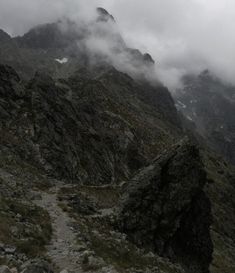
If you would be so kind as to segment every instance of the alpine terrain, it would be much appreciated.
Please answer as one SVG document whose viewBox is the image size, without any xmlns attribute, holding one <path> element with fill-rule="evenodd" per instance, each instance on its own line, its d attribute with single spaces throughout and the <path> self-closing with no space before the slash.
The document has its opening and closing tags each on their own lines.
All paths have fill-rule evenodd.
<svg viewBox="0 0 235 273">
<path fill-rule="evenodd" d="M 103 8 L 97 8 L 96 17 L 88 22 L 71 20 L 66 18 L 34 27 L 22 36 L 14 38 L 0 29 L 0 273 L 81 273 L 85 272 L 110 273 L 235 273 L 235 134 L 235 88 L 222 82 L 206 70 L 199 75 L 184 75 L 182 89 L 175 91 L 173 98 L 168 89 L 154 76 L 157 64 L 150 54 L 129 47 L 120 33 L 115 18 Z"/>
</svg>

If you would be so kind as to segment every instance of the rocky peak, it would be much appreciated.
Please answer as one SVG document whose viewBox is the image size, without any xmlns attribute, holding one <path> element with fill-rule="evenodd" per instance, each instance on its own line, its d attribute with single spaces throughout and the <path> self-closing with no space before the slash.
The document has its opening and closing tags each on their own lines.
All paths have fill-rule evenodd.
<svg viewBox="0 0 235 273">
<path fill-rule="evenodd" d="M 133 49 L 129 48 L 124 40 L 112 15 L 104 9 L 100 7 L 97 10 L 97 19 L 86 22 L 79 20 L 75 22 L 67 18 L 63 18 L 53 23 L 48 23 L 37 26 L 33 28 L 21 37 L 12 38 L 11 45 L 4 46 L 4 43 L 0 44 L 0 62 L 12 66 L 24 79 L 28 80 L 34 75 L 37 70 L 42 70 L 54 77 L 70 77 L 84 62 L 92 64 L 107 62 L 115 67 L 119 70 L 126 73 L 135 78 L 141 79 L 150 78 L 148 76 L 153 74 L 154 61 L 150 54 L 146 53 L 144 54 L 137 49 Z M 66 59 L 71 65 L 64 63 L 61 65 L 56 65 L 56 61 Z M 101 47 L 102 44 L 106 45 Z"/>
<path fill-rule="evenodd" d="M 96 20 L 100 21 L 104 21 L 105 22 L 110 21 L 115 22 L 115 21 L 114 17 L 110 14 L 109 13 L 108 11 L 101 7 L 98 7 L 96 10 L 98 14 L 98 19 Z"/>
<path fill-rule="evenodd" d="M 151 55 L 149 53 L 145 53 L 143 56 L 144 61 L 147 63 L 151 64 L 155 64 L 155 62 Z"/>
</svg>

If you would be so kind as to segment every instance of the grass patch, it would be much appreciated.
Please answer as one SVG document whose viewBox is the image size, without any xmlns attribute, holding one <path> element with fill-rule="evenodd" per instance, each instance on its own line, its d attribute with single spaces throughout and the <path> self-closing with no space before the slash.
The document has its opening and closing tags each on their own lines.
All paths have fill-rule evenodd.
<svg viewBox="0 0 235 273">
<path fill-rule="evenodd" d="M 107 185 L 109 186 L 98 187 L 100 186 L 94 187 L 96 186 L 82 186 L 80 187 L 80 191 L 92 198 L 99 204 L 100 208 L 108 208 L 113 207 L 116 205 L 120 198 L 120 195 L 119 188 L 111 185 Z"/>
<path fill-rule="evenodd" d="M 137 269 L 144 269 L 147 267 L 158 266 L 156 258 L 148 257 L 143 254 L 137 247 L 130 243 L 126 240 L 119 237 L 118 233 L 116 234 L 108 225 L 105 221 L 99 222 L 99 219 L 94 220 L 87 219 L 83 220 L 83 225 L 81 225 L 82 233 L 85 234 L 85 237 L 88 238 L 91 245 L 91 249 L 108 264 L 112 265 L 120 272 L 125 272 L 126 269 L 130 269 L 134 266 Z"/>
<path fill-rule="evenodd" d="M 68 212 L 73 219 L 78 223 L 79 230 L 80 232 L 77 241 L 78 245 L 82 245 L 85 241 L 85 245 L 89 244 L 89 249 L 95 253 L 95 256 L 102 258 L 106 264 L 114 266 L 118 272 L 125 273 L 129 270 L 141 270 L 145 272 L 148 269 L 158 268 L 162 270 L 161 272 L 173 273 L 182 272 L 182 270 L 168 261 L 168 259 L 161 258 L 156 255 L 147 255 L 146 251 L 140 249 L 126 239 L 125 235 L 116 232 L 111 215 L 101 216 L 98 214 L 85 215 L 79 212 L 71 203 L 70 195 L 84 195 L 94 200 L 99 209 L 113 208 L 116 205 L 120 197 L 119 187 L 109 186 L 103 186 L 99 187 L 91 186 L 83 186 L 63 187 L 58 194 L 58 199 L 60 202 L 60 206 L 63 210 Z"/>
<path fill-rule="evenodd" d="M 48 213 L 42 209 L 36 206 L 29 203 L 23 203 L 18 200 L 10 199 L 0 199 L 0 241 L 6 244 L 12 245 L 16 247 L 18 251 L 27 255 L 31 257 L 35 257 L 43 253 L 45 249 L 45 245 L 49 242 L 51 238 L 52 230 L 50 218 Z"/>
<path fill-rule="evenodd" d="M 75 186 L 71 188 L 69 187 L 64 187 L 60 189 L 58 196 L 59 201 L 66 199 L 63 197 L 67 197 L 70 195 L 75 195 L 77 194 L 78 196 L 83 195 L 81 196 L 87 197 L 92 200 L 96 203 L 98 209 L 102 209 L 114 207 L 117 203 L 118 202 L 120 197 L 119 188 L 114 186 L 109 185 L 105 186 Z"/>
</svg>

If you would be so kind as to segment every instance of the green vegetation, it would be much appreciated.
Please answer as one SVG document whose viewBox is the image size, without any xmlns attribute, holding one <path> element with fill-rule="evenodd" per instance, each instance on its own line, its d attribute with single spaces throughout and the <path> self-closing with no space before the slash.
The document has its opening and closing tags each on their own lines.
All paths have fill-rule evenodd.
<svg viewBox="0 0 235 273">
<path fill-rule="evenodd" d="M 146 251 L 141 250 L 133 244 L 128 241 L 123 234 L 120 233 L 115 230 L 109 216 L 89 215 L 85 215 L 81 214 L 70 204 L 68 196 L 76 194 L 79 195 L 84 194 L 93 199 L 97 207 L 102 211 L 102 209 L 110 208 L 116 205 L 120 195 L 119 188 L 110 185 L 99 187 L 89 186 L 75 186 L 71 188 L 67 187 L 63 187 L 60 191 L 58 196 L 61 208 L 69 213 L 73 219 L 75 219 L 79 226 L 79 230 L 81 233 L 77 239 L 77 245 L 83 245 L 83 238 L 86 238 L 86 242 L 89 242 L 90 249 L 95 252 L 95 256 L 102 258 L 105 262 L 107 264 L 114 266 L 118 272 L 123 273 L 127 270 L 135 268 L 137 270 L 146 270 L 146 268 L 158 268 L 162 270 L 162 272 L 173 273 L 181 272 L 182 269 L 178 269 L 176 265 L 171 264 L 168 260 L 160 258 L 156 255 L 152 255 Z M 83 269 L 86 270 L 86 262 Z"/>
<path fill-rule="evenodd" d="M 45 250 L 45 246 L 51 238 L 52 231 L 50 218 L 47 212 L 40 208 L 32 204 L 17 200 L 13 199 L 8 199 L 0 198 L 0 241 L 6 244 L 12 245 L 16 247 L 18 251 L 27 255 L 31 257 L 35 257 L 39 255 Z"/>
</svg>

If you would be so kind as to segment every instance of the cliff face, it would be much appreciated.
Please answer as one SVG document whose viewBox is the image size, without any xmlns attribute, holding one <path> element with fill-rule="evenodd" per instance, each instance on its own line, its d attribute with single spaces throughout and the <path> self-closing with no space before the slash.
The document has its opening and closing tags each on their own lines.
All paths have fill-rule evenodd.
<svg viewBox="0 0 235 273">
<path fill-rule="evenodd" d="M 119 214 L 120 222 L 120 229 L 127 234 L 131 240 L 140 246 L 152 249 L 162 256 L 166 256 L 181 263 L 186 267 L 188 272 L 207 272 L 212 259 L 213 246 L 210 236 L 210 226 L 212 222 L 212 215 L 210 201 L 203 190 L 206 183 L 206 173 L 203 167 L 202 161 L 199 155 L 199 150 L 192 144 L 186 142 L 181 143 L 166 153 L 159 157 L 149 166 L 139 171 L 131 180 L 128 184 L 123 195 L 123 200 Z"/>
</svg>

